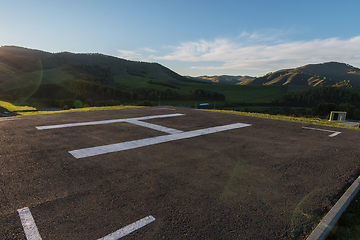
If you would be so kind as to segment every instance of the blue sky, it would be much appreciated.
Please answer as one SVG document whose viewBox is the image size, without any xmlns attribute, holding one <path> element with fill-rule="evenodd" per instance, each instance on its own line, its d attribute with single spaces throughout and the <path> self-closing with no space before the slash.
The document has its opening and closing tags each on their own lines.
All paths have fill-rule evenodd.
<svg viewBox="0 0 360 240">
<path fill-rule="evenodd" d="M 270 71 L 301 66 L 306 64 L 333 61 L 344 62 L 360 68 L 360 1 L 306 0 L 301 1 L 287 0 L 218 1 L 206 0 L 181 1 L 165 0 L 64 0 L 60 1 L 44 0 L 0 0 L 0 46 L 13 45 L 53 52 L 99 53 L 139 61 L 157 62 L 183 75 L 197 76 L 202 75 L 218 75 L 222 74 L 260 76 Z"/>
</svg>

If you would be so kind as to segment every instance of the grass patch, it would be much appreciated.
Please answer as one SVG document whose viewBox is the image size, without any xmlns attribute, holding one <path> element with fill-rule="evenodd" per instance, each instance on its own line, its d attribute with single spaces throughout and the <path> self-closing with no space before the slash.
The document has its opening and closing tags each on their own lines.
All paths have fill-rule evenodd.
<svg viewBox="0 0 360 240">
<path fill-rule="evenodd" d="M 41 111 L 23 112 L 19 112 L 16 114 L 21 115 L 27 115 L 46 114 L 60 113 L 69 112 L 82 112 L 95 111 L 108 110 L 121 109 L 138 108 L 142 108 L 145 106 L 126 106 L 121 105 L 117 106 L 112 106 L 94 107 L 90 107 L 73 109 L 69 110 L 53 111 Z"/>
<path fill-rule="evenodd" d="M 72 79 L 76 78 L 72 75 L 66 72 L 60 67 L 61 68 L 55 68 L 51 69 L 43 70 L 43 74 L 42 83 L 45 84 L 60 84 L 63 79 Z"/>
<path fill-rule="evenodd" d="M 357 194 L 343 214 L 338 222 L 334 227 L 332 231 L 329 235 L 327 239 L 330 240 L 341 240 L 356 239 L 360 239 L 360 194 Z"/>
<path fill-rule="evenodd" d="M 138 76 L 134 76 L 126 74 L 119 75 L 115 75 L 113 80 L 117 83 L 127 87 L 136 89 L 137 88 L 146 87 L 155 89 L 160 90 L 164 90 L 169 87 L 149 83 L 150 80 L 158 82 L 165 84 L 171 84 L 181 89 L 171 89 L 177 92 L 182 96 L 187 96 L 191 94 L 196 89 L 201 89 L 220 93 L 226 95 L 226 102 L 231 103 L 270 103 L 274 99 L 279 99 L 283 94 L 288 92 L 288 86 L 280 86 L 276 85 L 272 86 L 268 86 L 244 85 L 231 85 L 209 84 L 205 84 L 181 81 L 174 81 L 155 79 L 147 78 Z"/>
<path fill-rule="evenodd" d="M 0 101 L 0 107 L 7 110 L 9 112 L 27 111 L 36 111 L 37 109 L 33 107 L 25 106 L 17 106 L 12 104 L 8 102 L 2 101 Z"/>
<path fill-rule="evenodd" d="M 273 99 L 277 99 L 281 97 L 283 93 L 287 93 L 287 86 L 264 86 L 242 85 L 227 85 L 205 84 L 195 84 L 193 85 L 187 85 L 181 86 L 181 90 L 182 89 L 188 92 L 197 88 L 210 91 L 218 92 L 226 96 L 226 102 L 231 103 L 270 103 Z"/>
<path fill-rule="evenodd" d="M 307 90 L 311 88 L 315 88 L 307 85 L 287 85 L 288 87 L 288 93 L 295 92 L 293 93 L 298 92 L 299 92 Z"/>
<path fill-rule="evenodd" d="M 175 87 L 180 87 L 178 83 L 178 82 L 166 80 L 150 78 L 125 74 L 121 74 L 119 75 L 115 75 L 114 78 L 114 82 L 133 89 L 141 88 L 145 87 L 158 90 L 164 90 L 171 87 L 167 86 L 163 86 L 166 84 L 172 85 Z M 160 84 L 151 84 L 150 81 L 155 82 Z M 180 90 L 176 91 L 179 92 L 183 92 Z"/>
<path fill-rule="evenodd" d="M 10 112 L 9 116 L 10 115 L 27 115 L 48 114 L 58 113 L 71 112 L 81 112 L 94 111 L 107 110 L 120 109 L 137 108 L 141 108 L 145 106 L 139 106 L 123 105 L 113 106 L 91 107 L 79 108 L 67 110 L 53 111 L 37 111 L 37 109 L 33 107 L 25 106 L 17 106 L 5 101 L 0 101 L 0 112 Z"/>
<path fill-rule="evenodd" d="M 268 110 L 275 109 L 281 109 L 288 108 L 294 110 L 302 110 L 311 111 L 312 109 L 313 108 L 303 107 L 290 107 L 272 106 L 264 106 L 258 105 L 260 106 L 254 105 L 256 106 L 249 105 L 245 105 L 243 106 L 239 106 L 233 107 L 235 106 L 228 107 L 224 107 L 223 110 L 235 110 L 248 112 L 252 112 L 252 110 L 256 110 L 255 111 L 259 110 L 263 110 L 270 109 Z M 249 111 L 244 110 L 246 109 L 249 109 Z"/>
<path fill-rule="evenodd" d="M 351 127 L 343 125 L 337 124 L 338 123 L 342 121 L 329 121 L 324 119 L 316 118 L 295 117 L 290 116 L 278 115 L 274 115 L 259 113 L 243 112 L 227 110 L 211 110 L 199 109 L 199 110 L 215 112 L 238 115 L 256 117 L 272 119 L 289 121 L 306 123 L 320 125 L 333 127 L 360 130 L 360 128 L 356 127 Z"/>
</svg>

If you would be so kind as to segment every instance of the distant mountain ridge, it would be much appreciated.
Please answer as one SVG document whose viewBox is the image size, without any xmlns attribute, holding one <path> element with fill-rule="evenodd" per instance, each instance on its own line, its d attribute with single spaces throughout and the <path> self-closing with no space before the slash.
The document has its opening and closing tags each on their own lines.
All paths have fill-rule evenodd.
<svg viewBox="0 0 360 240">
<path fill-rule="evenodd" d="M 110 86 L 119 86 L 119 79 L 129 78 L 133 79 L 135 86 L 137 77 L 145 79 L 156 79 L 170 82 L 170 84 L 182 81 L 202 83 L 237 85 L 292 85 L 315 86 L 333 86 L 360 87 L 360 69 L 345 63 L 333 62 L 329 62 L 317 64 L 311 64 L 290 69 L 284 69 L 268 73 L 262 77 L 239 76 L 222 75 L 218 76 L 204 76 L 194 77 L 182 76 L 168 68 L 156 63 L 133 61 L 96 53 L 74 53 L 66 52 L 54 53 L 14 46 L 2 46 L 0 49 L 0 83 L 7 82 L 17 76 L 24 75 L 36 72 L 50 70 L 56 72 L 56 77 L 49 73 L 43 76 L 43 83 L 58 83 L 64 79 L 70 77 L 96 82 L 103 85 Z"/>
<path fill-rule="evenodd" d="M 235 85 L 252 78 L 254 77 L 246 76 L 237 76 L 223 75 L 219 75 L 217 76 L 206 76 L 190 77 L 188 78 L 194 79 L 200 81 L 204 81 L 217 84 L 224 84 Z"/>
<path fill-rule="evenodd" d="M 291 69 L 285 69 L 272 72 L 260 77 L 255 77 L 239 83 L 245 85 L 297 85 L 320 86 L 337 86 L 360 87 L 360 69 L 345 63 L 333 62 L 327 62 L 325 63 L 315 64 L 311 64 Z"/>
<path fill-rule="evenodd" d="M 306 72 L 310 74 L 314 74 L 335 80 L 336 81 L 351 80 L 349 81 L 354 80 L 354 81 L 359 80 L 360 74 L 360 69 L 345 63 L 333 62 L 326 62 L 328 63 L 316 64 L 310 64 L 299 68 L 300 71 Z"/>
</svg>

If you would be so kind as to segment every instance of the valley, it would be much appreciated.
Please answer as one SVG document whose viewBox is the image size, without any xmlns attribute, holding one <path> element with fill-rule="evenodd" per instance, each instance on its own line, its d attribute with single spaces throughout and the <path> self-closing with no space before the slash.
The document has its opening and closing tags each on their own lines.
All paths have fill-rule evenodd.
<svg viewBox="0 0 360 240">
<path fill-rule="evenodd" d="M 243 76 L 202 76 L 196 77 L 182 76 L 171 70 L 157 63 L 137 62 L 96 53 L 82 54 L 65 52 L 53 53 L 13 46 L 2 46 L 0 50 L 0 100 L 7 101 L 19 105 L 28 105 L 40 110 L 44 108 L 74 108 L 92 106 L 133 105 L 151 106 L 156 105 L 166 105 L 199 108 L 201 103 L 209 103 L 204 108 L 210 108 L 300 116 L 314 115 L 327 118 L 326 114 L 313 111 L 320 104 L 333 104 L 334 110 L 350 110 L 356 113 L 349 116 L 360 118 L 360 102 L 338 97 L 335 102 L 319 95 L 310 103 L 306 100 L 287 102 L 288 96 L 305 91 L 311 94 L 317 88 L 335 87 L 345 95 L 359 94 L 360 74 L 360 69 L 344 63 L 331 62 L 318 64 L 312 64 L 292 69 L 278 70 L 259 77 Z M 346 89 L 345 92 L 339 89 Z"/>
</svg>

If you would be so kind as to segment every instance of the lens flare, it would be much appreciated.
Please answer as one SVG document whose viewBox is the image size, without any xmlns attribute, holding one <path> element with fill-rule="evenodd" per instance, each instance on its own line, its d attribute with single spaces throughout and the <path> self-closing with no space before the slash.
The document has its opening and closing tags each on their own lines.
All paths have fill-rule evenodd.
<svg viewBox="0 0 360 240">
<path fill-rule="evenodd" d="M 331 204 L 330 199 L 333 198 L 329 195 L 333 190 L 326 188 L 320 188 L 322 189 L 317 189 L 309 193 L 304 197 L 301 200 L 296 207 L 294 211 L 292 216 L 290 225 L 292 238 L 297 238 L 305 233 L 309 231 L 318 224 L 320 220 L 323 216 L 329 206 L 331 209 Z"/>
<path fill-rule="evenodd" d="M 83 102 L 79 100 L 76 100 L 74 104 L 75 107 L 77 108 L 81 108 L 83 106 Z"/>
<path fill-rule="evenodd" d="M 256 183 L 255 178 L 251 170 L 245 160 L 239 159 L 236 164 L 228 181 L 220 197 L 221 200 L 226 201 L 237 201 L 252 198 L 253 188 Z"/>
<path fill-rule="evenodd" d="M 19 103 L 23 103 L 35 93 L 38 89 L 42 82 L 43 76 L 43 68 L 41 60 L 37 59 L 34 63 L 32 67 L 34 71 L 30 72 L 26 72 L 16 73 L 9 67 L 5 64 L 0 62 L 0 74 L 1 78 L 0 87 L 1 94 L 8 94 L 12 96 L 14 101 Z"/>
<path fill-rule="evenodd" d="M 10 75 L 10 76 L 15 74 L 15 72 L 10 68 L 6 65 L 0 62 L 0 72 L 1 76 L 6 75 Z"/>
</svg>

